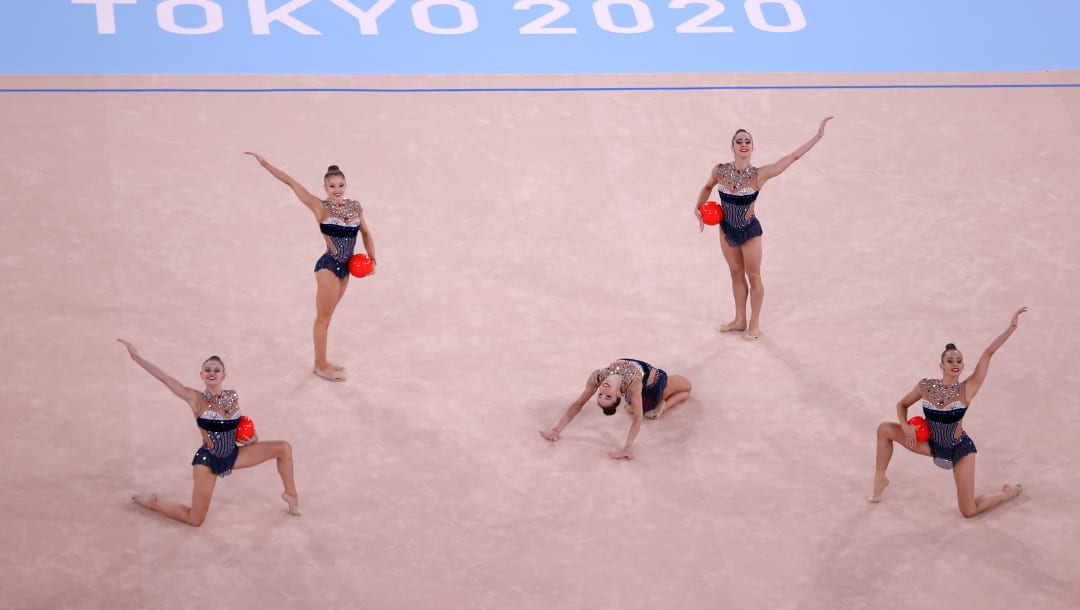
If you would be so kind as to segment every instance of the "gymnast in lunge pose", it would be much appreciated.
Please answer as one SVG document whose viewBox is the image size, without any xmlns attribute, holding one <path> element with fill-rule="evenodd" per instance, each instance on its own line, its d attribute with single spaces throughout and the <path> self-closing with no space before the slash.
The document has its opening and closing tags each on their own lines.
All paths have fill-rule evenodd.
<svg viewBox="0 0 1080 610">
<path fill-rule="evenodd" d="M 718 164 L 710 170 L 709 178 L 700 191 L 694 210 L 701 232 L 705 226 L 699 207 L 709 199 L 713 188 L 717 188 L 722 209 L 721 230 L 721 248 L 730 271 L 735 307 L 735 319 L 717 327 L 717 332 L 745 332 L 743 339 L 756 342 L 760 335 L 760 314 L 764 296 L 764 287 L 761 279 L 762 241 L 763 230 L 755 214 L 756 200 L 766 182 L 782 173 L 797 160 L 809 151 L 824 135 L 826 123 L 834 117 L 830 116 L 822 120 L 816 135 L 793 152 L 774 163 L 757 168 L 751 165 L 751 156 L 754 149 L 753 140 L 749 132 L 743 129 L 737 130 L 732 139 L 733 162 Z M 747 318 L 746 303 L 748 295 L 751 303 L 751 316 Z"/>
<path fill-rule="evenodd" d="M 139 355 L 134 345 L 122 339 L 117 340 L 127 348 L 132 359 L 191 407 L 203 441 L 193 460 L 193 489 L 190 507 L 176 502 L 162 500 L 155 494 L 133 496 L 133 500 L 140 505 L 192 526 L 199 527 L 206 518 L 217 479 L 230 474 L 232 470 L 246 468 L 274 459 L 284 487 L 281 497 L 287 503 L 290 514 L 299 516 L 301 511 L 294 479 L 292 449 L 287 440 L 259 441 L 257 436 L 242 444 L 237 442 L 237 429 L 240 419 L 240 409 L 236 391 L 222 389 L 225 372 L 224 363 L 216 356 L 212 356 L 203 363 L 200 375 L 206 387 L 202 392 L 185 386 Z"/>
<path fill-rule="evenodd" d="M 358 201 L 345 198 L 346 183 L 344 174 L 337 165 L 330 165 L 324 177 L 324 186 L 328 199 L 318 199 L 287 174 L 273 166 L 257 153 L 245 152 L 253 157 L 273 176 L 290 187 L 301 202 L 314 213 L 328 249 L 317 261 L 314 269 L 317 282 L 316 305 L 316 316 L 313 329 L 314 353 L 314 374 L 332 381 L 346 381 L 344 367 L 329 362 L 327 358 L 327 342 L 328 328 L 333 314 L 348 286 L 350 275 L 348 266 L 354 251 L 357 233 L 360 233 L 366 254 L 376 266 L 373 238 L 364 218 L 362 206 Z"/>
<path fill-rule="evenodd" d="M 553 442 L 558 440 L 561 432 L 577 415 L 592 396 L 597 394 L 597 402 L 606 416 L 614 415 L 624 396 L 628 401 L 626 407 L 633 419 L 626 443 L 623 448 L 608 454 L 611 459 L 633 459 L 632 446 L 644 417 L 655 419 L 689 398 L 692 388 L 691 380 L 679 375 L 669 375 L 664 371 L 640 360 L 630 359 L 619 359 L 604 368 L 592 371 L 589 375 L 582 393 L 569 407 L 561 419 L 551 430 L 538 432 L 542 437 Z"/>
<path fill-rule="evenodd" d="M 952 470 L 956 487 L 958 507 L 964 517 L 973 517 L 1019 495 L 1023 489 L 1021 485 L 1003 485 L 1001 493 L 990 495 L 974 496 L 976 448 L 973 442 L 963 429 L 963 418 L 985 379 L 991 358 L 1017 328 L 1019 316 L 1028 310 L 1022 306 L 1013 316 L 1007 329 L 984 350 L 973 373 L 965 380 L 959 381 L 964 368 L 963 356 L 953 343 L 947 344 L 939 365 L 942 371 L 942 379 L 923 379 L 896 404 L 898 422 L 882 422 L 877 429 L 876 467 L 873 485 L 873 494 L 867 500 L 872 503 L 878 503 L 889 482 L 885 472 L 892 458 L 894 442 L 915 453 L 931 457 L 937 466 Z M 929 441 L 917 442 L 915 428 L 908 423 L 908 408 L 920 400 L 930 436 Z"/>
</svg>

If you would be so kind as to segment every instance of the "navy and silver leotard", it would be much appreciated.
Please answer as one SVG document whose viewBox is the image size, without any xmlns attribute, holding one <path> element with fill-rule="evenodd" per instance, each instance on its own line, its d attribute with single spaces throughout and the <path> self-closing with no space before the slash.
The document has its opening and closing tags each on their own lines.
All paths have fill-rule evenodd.
<svg viewBox="0 0 1080 610">
<path fill-rule="evenodd" d="M 196 420 L 198 427 L 205 431 L 210 442 L 199 448 L 192 461 L 193 466 L 201 465 L 209 468 L 212 473 L 220 477 L 230 474 L 238 456 L 239 448 L 236 443 L 236 436 L 240 418 L 237 393 L 233 390 L 226 390 L 215 396 L 204 391 L 203 396 L 207 403 L 207 408 Z"/>
<path fill-rule="evenodd" d="M 718 195 L 720 199 L 722 210 L 722 218 L 720 226 L 724 234 L 725 241 L 732 247 L 739 247 L 754 238 L 763 235 L 762 227 L 755 214 L 747 221 L 746 216 L 747 212 L 758 196 L 759 192 L 749 187 L 743 188 L 736 192 L 729 191 L 721 182 L 718 186 Z"/>
<path fill-rule="evenodd" d="M 612 374 L 619 374 L 622 378 L 621 392 L 625 394 L 634 380 L 638 379 L 642 380 L 642 401 L 643 413 L 653 410 L 662 400 L 668 377 L 666 372 L 643 361 L 629 358 L 617 360 L 606 367 L 597 371 L 596 379 L 598 383 Z M 632 408 L 629 401 L 625 404 L 628 409 Z M 654 370 L 656 371 L 655 378 L 650 379 Z"/>
<path fill-rule="evenodd" d="M 939 379 L 923 379 L 919 384 L 923 394 L 922 407 L 930 434 L 929 445 L 934 464 L 944 469 L 952 469 L 955 463 L 965 456 L 978 452 L 971 438 L 961 429 L 961 423 L 968 407 L 961 401 L 963 383 L 945 387 Z"/>
<path fill-rule="evenodd" d="M 361 204 L 354 200 L 345 199 L 340 203 L 336 203 L 330 200 L 324 200 L 323 203 L 328 212 L 328 216 L 320 225 L 320 230 L 329 240 L 333 247 L 328 247 L 326 251 L 316 262 L 314 270 L 329 269 L 340 279 L 344 280 L 349 273 L 348 264 L 353 255 L 360 223 Z"/>
</svg>

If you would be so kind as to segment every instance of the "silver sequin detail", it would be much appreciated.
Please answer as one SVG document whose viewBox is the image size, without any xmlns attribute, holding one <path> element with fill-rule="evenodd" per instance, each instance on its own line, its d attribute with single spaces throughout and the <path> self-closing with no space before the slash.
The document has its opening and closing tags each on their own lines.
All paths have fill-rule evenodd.
<svg viewBox="0 0 1080 610">
<path fill-rule="evenodd" d="M 597 384 L 601 383 L 604 379 L 613 374 L 618 374 L 622 379 L 622 384 L 621 391 L 625 393 L 633 381 L 642 379 L 644 374 L 643 369 L 635 362 L 624 360 L 616 360 L 603 369 L 597 370 L 596 375 Z"/>
<path fill-rule="evenodd" d="M 754 181 L 758 174 L 758 167 L 750 166 L 743 170 L 737 170 L 734 163 L 726 163 L 720 164 L 716 167 L 717 178 L 729 192 L 737 192 L 749 187 Z"/>
<path fill-rule="evenodd" d="M 362 206 L 358 201 L 349 199 L 343 199 L 340 203 L 336 203 L 329 199 L 323 201 L 329 215 L 323 223 L 338 224 L 349 226 L 358 226 L 360 214 L 362 213 Z"/>
<path fill-rule="evenodd" d="M 935 407 L 940 408 L 953 405 L 953 403 L 960 402 L 960 406 L 963 407 L 962 398 L 964 381 L 949 385 L 945 385 L 942 380 L 936 379 L 924 379 L 921 384 L 923 399 L 929 402 Z"/>
<path fill-rule="evenodd" d="M 222 416 L 226 419 L 232 419 L 234 414 L 239 411 L 238 400 L 238 393 L 234 390 L 224 390 L 217 395 L 213 395 L 204 390 L 201 394 L 208 404 L 208 409 L 202 416 L 207 419 L 217 419 L 213 416 L 207 417 L 210 412 L 216 415 Z"/>
</svg>

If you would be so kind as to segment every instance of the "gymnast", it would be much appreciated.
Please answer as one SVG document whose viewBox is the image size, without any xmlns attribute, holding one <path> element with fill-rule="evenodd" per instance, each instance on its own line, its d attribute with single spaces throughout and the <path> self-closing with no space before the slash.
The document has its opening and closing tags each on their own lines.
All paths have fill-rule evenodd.
<svg viewBox="0 0 1080 610">
<path fill-rule="evenodd" d="M 237 442 L 237 428 L 241 419 L 237 393 L 233 390 L 221 390 L 226 368 L 220 358 L 212 356 L 203 363 L 200 375 L 206 388 L 201 392 L 183 385 L 155 365 L 142 358 L 133 344 L 122 339 L 117 340 L 126 347 L 134 361 L 184 401 L 191 409 L 204 442 L 193 458 L 193 489 L 190 507 L 176 502 L 162 500 L 155 494 L 132 496 L 133 500 L 139 505 L 191 526 L 199 527 L 206 518 L 217 478 L 226 476 L 236 469 L 247 468 L 274 459 L 284 487 L 281 497 L 287 503 L 289 513 L 295 516 L 302 514 L 294 481 L 292 447 L 286 440 L 259 441 L 257 436 L 244 443 Z"/>
<path fill-rule="evenodd" d="M 630 359 L 619 359 L 604 368 L 592 371 L 589 375 L 582 393 L 569 407 L 561 419 L 551 430 L 538 432 L 545 439 L 553 442 L 558 440 L 561 432 L 578 414 L 589 399 L 596 393 L 598 404 L 606 416 L 614 415 L 623 397 L 628 398 L 624 408 L 633 416 L 625 447 L 608 453 L 611 459 L 633 460 L 632 445 L 641 426 L 643 417 L 655 420 L 690 397 L 692 385 L 688 378 L 678 375 L 669 375 L 664 371 L 640 360 Z"/>
<path fill-rule="evenodd" d="M 317 282 L 316 305 L 316 316 L 313 328 L 314 356 L 314 374 L 331 381 L 346 381 L 345 367 L 328 362 L 327 356 L 327 338 L 330 321 L 348 286 L 350 275 L 348 266 L 354 250 L 357 233 L 361 235 L 365 251 L 375 266 L 376 263 L 373 238 L 364 218 L 361 204 L 357 201 L 345 198 L 346 183 L 344 174 L 337 165 L 330 165 L 324 177 L 324 188 L 329 198 L 320 200 L 287 174 L 273 166 L 257 153 L 245 152 L 253 157 L 273 176 L 290 187 L 298 198 L 315 216 L 328 249 L 317 261 L 314 269 Z"/>
<path fill-rule="evenodd" d="M 1028 310 L 1025 306 L 1015 312 L 1007 329 L 984 350 L 973 372 L 967 379 L 960 381 L 960 376 L 964 368 L 963 356 L 953 343 L 946 344 L 939 366 L 942 371 L 942 379 L 923 379 L 896 404 L 898 422 L 882 422 L 877 429 L 876 469 L 873 484 L 873 494 L 867 500 L 872 503 L 880 502 L 883 492 L 889 484 L 886 471 L 892 456 L 894 443 L 900 444 L 912 452 L 932 458 L 935 465 L 952 471 L 956 487 L 958 507 L 963 516 L 969 518 L 989 510 L 1006 501 L 1016 498 L 1022 492 L 1022 485 L 1003 485 L 1001 493 L 976 497 L 974 489 L 975 479 L 976 448 L 972 440 L 963 429 L 963 418 L 985 379 L 991 358 L 1017 328 L 1019 316 Z M 915 427 L 908 423 L 907 409 L 920 400 L 930 437 L 928 441 L 917 442 Z"/>
<path fill-rule="evenodd" d="M 749 341 L 757 341 L 760 335 L 760 313 L 764 297 L 764 287 L 761 279 L 762 241 L 763 230 L 755 214 L 757 197 L 767 181 L 779 175 L 810 150 L 824 136 L 825 124 L 834 117 L 829 116 L 821 121 L 817 134 L 793 152 L 774 163 L 757 168 L 751 165 L 751 156 L 754 149 L 753 139 L 748 131 L 740 129 L 735 132 L 731 145 L 735 161 L 716 165 L 710 171 L 709 178 L 701 190 L 694 207 L 694 213 L 699 222 L 699 230 L 703 231 L 705 225 L 699 208 L 709 199 L 713 187 L 717 188 L 722 209 L 721 230 L 721 248 L 730 271 L 735 307 L 735 318 L 730 322 L 719 325 L 716 332 L 745 332 L 743 338 Z M 745 308 L 748 295 L 752 311 L 748 322 Z"/>
</svg>

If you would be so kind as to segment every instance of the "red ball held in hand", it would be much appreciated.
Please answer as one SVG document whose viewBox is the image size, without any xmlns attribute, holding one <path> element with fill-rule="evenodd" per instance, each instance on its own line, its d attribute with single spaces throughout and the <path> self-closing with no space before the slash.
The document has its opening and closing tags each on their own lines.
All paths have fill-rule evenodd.
<svg viewBox="0 0 1080 610">
<path fill-rule="evenodd" d="M 349 270 L 352 275 L 359 278 L 369 275 L 374 270 L 374 262 L 365 254 L 356 254 L 349 260 Z"/>
<path fill-rule="evenodd" d="M 917 442 L 924 442 L 930 440 L 931 434 L 924 418 L 920 416 L 915 416 L 908 420 L 909 425 L 912 425 L 916 430 L 916 438 Z"/>
<path fill-rule="evenodd" d="M 707 225 L 716 225 L 721 221 L 723 216 L 721 207 L 714 201 L 708 201 L 700 206 L 700 211 L 703 223 Z"/>
<path fill-rule="evenodd" d="M 237 442 L 244 443 L 250 442 L 255 436 L 255 429 L 253 421 L 246 416 L 241 416 L 237 429 L 237 433 L 236 438 Z"/>
</svg>

